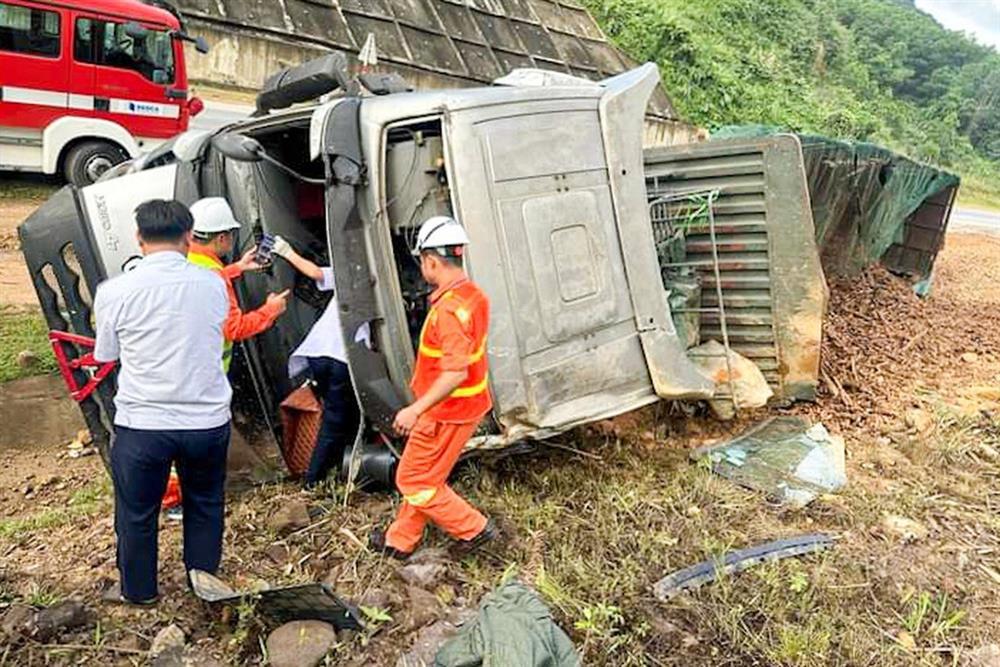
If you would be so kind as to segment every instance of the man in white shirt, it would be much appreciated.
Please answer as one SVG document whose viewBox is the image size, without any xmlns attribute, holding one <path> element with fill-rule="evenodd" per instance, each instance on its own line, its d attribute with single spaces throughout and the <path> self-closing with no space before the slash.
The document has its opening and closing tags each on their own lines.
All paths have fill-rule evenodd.
<svg viewBox="0 0 1000 667">
<path fill-rule="evenodd" d="M 158 512 L 172 463 L 177 467 L 183 495 L 183 536 L 185 568 L 216 572 L 221 558 L 224 511 L 223 491 L 230 429 L 231 390 L 222 366 L 223 324 L 229 310 L 226 286 L 217 274 L 189 263 L 186 256 L 194 224 L 189 210 L 178 201 L 150 200 L 136 208 L 137 236 L 144 257 L 133 270 L 98 285 L 95 299 L 96 339 L 94 357 L 100 362 L 119 361 L 111 465 L 115 494 L 115 523 L 121 600 L 137 604 L 151 604 L 157 600 Z"/>
<path fill-rule="evenodd" d="M 317 391 L 323 402 L 322 422 L 304 481 L 306 487 L 310 488 L 325 480 L 331 468 L 341 462 L 346 447 L 353 443 L 359 425 L 360 415 L 347 364 L 346 350 L 342 333 L 337 299 L 333 294 L 323 313 L 291 356 L 288 363 L 289 377 L 295 377 L 307 371 L 315 383 Z M 273 252 L 288 261 L 294 268 L 315 281 L 319 291 L 334 292 L 334 279 L 332 267 L 320 267 L 297 253 L 285 239 L 276 236 Z M 360 339 L 368 339 L 367 329 L 359 334 Z"/>
</svg>

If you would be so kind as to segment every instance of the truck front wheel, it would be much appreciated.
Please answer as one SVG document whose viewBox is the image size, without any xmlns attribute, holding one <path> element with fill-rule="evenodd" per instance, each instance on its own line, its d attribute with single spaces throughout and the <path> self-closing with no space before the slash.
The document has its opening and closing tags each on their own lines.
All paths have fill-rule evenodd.
<svg viewBox="0 0 1000 667">
<path fill-rule="evenodd" d="M 105 141 L 94 140 L 82 142 L 71 148 L 66 155 L 64 163 L 63 173 L 67 181 L 78 187 L 83 187 L 94 183 L 105 171 L 129 158 L 125 151 L 115 144 Z"/>
</svg>

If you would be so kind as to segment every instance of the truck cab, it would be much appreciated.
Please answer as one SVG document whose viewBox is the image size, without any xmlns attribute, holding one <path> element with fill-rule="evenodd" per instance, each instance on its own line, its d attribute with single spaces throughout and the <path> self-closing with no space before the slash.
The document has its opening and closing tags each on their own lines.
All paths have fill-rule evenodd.
<svg viewBox="0 0 1000 667">
<path fill-rule="evenodd" d="M 645 105 L 659 78 L 655 66 L 647 65 L 599 83 L 579 81 L 552 86 L 522 85 L 443 91 L 340 96 L 320 105 L 264 115 L 218 132 L 187 132 L 94 185 L 61 190 L 19 228 L 25 255 L 51 329 L 90 336 L 90 296 L 100 282 L 140 260 L 131 211 L 146 198 L 175 198 L 189 204 L 202 196 L 226 196 L 243 226 L 240 245 L 247 247 L 263 233 L 280 234 L 318 263 L 332 264 L 351 373 L 371 439 L 392 438 L 391 417 L 410 400 L 408 384 L 428 290 L 410 253 L 419 224 L 432 214 L 451 213 L 464 224 L 472 240 L 465 267 L 492 300 L 492 321 L 488 347 L 494 412 L 470 443 L 470 449 L 495 448 L 544 437 L 666 398 L 708 398 L 715 386 L 690 363 L 672 322 L 652 236 L 643 171 L 642 136 Z M 301 381 L 287 376 L 287 358 L 324 309 L 323 295 L 280 259 L 267 271 L 246 275 L 236 284 L 245 308 L 257 307 L 269 291 L 292 287 L 295 299 L 274 328 L 238 346 L 232 379 L 246 418 L 280 439 L 279 404 Z M 98 439 L 110 423 L 113 376 L 80 403 Z M 247 142 L 249 150 L 232 150 L 234 137 Z M 371 330 L 371 346 L 357 334 L 363 326 Z M 72 358 L 83 351 L 60 342 Z"/>
<path fill-rule="evenodd" d="M 59 174 L 78 187 L 93 183 L 109 168 L 150 149 L 188 128 L 189 119 L 204 107 L 197 97 L 189 97 L 183 43 L 188 39 L 176 12 L 136 0 L 0 0 L 0 169 Z"/>
</svg>

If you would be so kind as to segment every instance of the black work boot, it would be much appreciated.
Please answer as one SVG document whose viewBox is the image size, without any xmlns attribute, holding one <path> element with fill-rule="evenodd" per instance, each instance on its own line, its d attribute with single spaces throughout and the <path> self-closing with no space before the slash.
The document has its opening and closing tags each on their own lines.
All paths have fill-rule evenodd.
<svg viewBox="0 0 1000 667">
<path fill-rule="evenodd" d="M 452 548 L 454 555 L 461 557 L 468 555 L 478 550 L 487 544 L 498 540 L 501 536 L 501 532 L 494 519 L 490 518 L 482 531 L 474 537 L 468 540 L 457 540 Z"/>
<path fill-rule="evenodd" d="M 370 533 L 369 540 L 369 548 L 378 554 L 387 556 L 400 561 L 405 561 L 413 554 L 402 551 L 390 546 L 386 542 L 385 530 L 381 528 L 376 528 Z"/>
</svg>

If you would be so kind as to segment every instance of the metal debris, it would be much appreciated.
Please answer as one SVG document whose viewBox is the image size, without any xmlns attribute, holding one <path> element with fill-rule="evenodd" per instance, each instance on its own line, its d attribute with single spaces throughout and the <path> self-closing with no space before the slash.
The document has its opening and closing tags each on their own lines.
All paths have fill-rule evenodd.
<svg viewBox="0 0 1000 667">
<path fill-rule="evenodd" d="M 720 574 L 734 574 L 761 563 L 825 550 L 833 546 L 833 540 L 830 536 L 822 534 L 812 534 L 802 536 L 777 540 L 746 549 L 727 553 L 720 559 L 710 559 L 668 575 L 654 584 L 653 593 L 658 600 L 665 601 L 684 591 L 696 589 L 719 578 Z"/>
<path fill-rule="evenodd" d="M 278 625 L 297 620 L 320 620 L 331 624 L 338 630 L 359 630 L 364 628 L 361 618 L 354 606 L 335 594 L 329 585 L 322 583 L 314 583 L 267 589 L 258 592 L 248 591 L 236 591 L 215 576 L 201 570 L 191 570 L 189 574 L 192 589 L 197 597 L 211 604 L 235 604 L 251 596 L 256 600 L 255 612 Z"/>
</svg>

